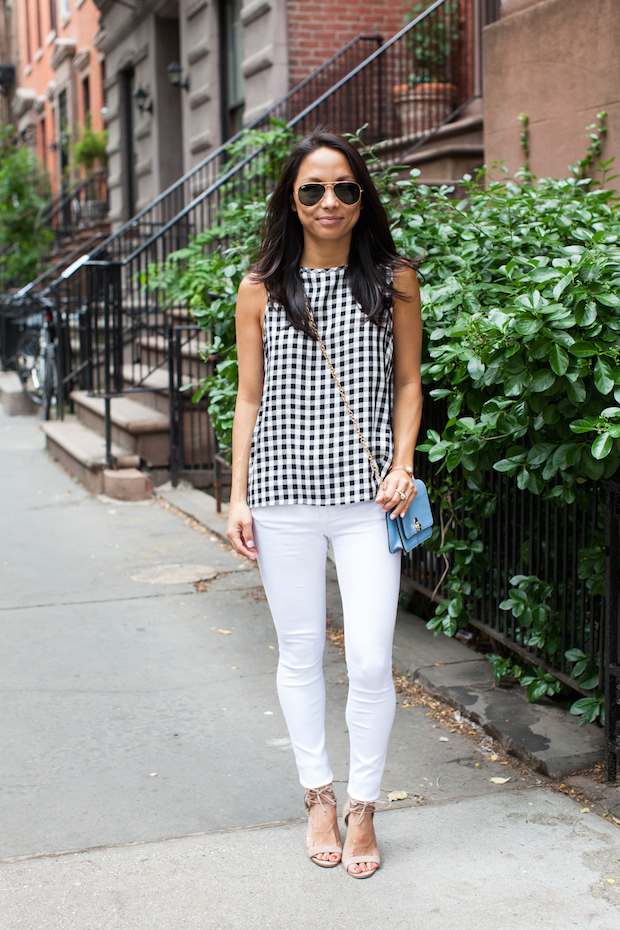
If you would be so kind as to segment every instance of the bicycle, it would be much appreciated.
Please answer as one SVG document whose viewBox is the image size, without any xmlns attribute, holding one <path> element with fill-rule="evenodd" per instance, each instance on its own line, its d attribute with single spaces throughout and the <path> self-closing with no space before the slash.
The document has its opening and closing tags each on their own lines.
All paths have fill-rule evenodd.
<svg viewBox="0 0 620 930">
<path fill-rule="evenodd" d="M 26 322 L 28 327 L 20 336 L 17 344 L 15 357 L 16 367 L 24 392 L 34 403 L 42 407 L 43 420 L 49 420 L 52 408 L 57 404 L 58 394 L 58 375 L 55 352 L 52 305 L 40 298 L 42 305 L 42 312 L 29 317 Z"/>
</svg>

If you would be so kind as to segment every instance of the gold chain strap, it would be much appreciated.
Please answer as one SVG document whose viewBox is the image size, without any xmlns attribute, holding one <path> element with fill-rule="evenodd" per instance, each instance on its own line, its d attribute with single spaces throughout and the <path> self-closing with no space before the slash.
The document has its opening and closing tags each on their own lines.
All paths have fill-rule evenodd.
<svg viewBox="0 0 620 930">
<path fill-rule="evenodd" d="M 381 488 L 384 488 L 384 483 L 382 479 L 376 462 L 370 451 L 340 383 L 319 333 L 317 325 L 306 298 L 306 308 L 311 326 L 313 330 L 337 387 L 354 426 L 356 430 L 360 441 L 367 455 L 376 478 Z"/>
</svg>

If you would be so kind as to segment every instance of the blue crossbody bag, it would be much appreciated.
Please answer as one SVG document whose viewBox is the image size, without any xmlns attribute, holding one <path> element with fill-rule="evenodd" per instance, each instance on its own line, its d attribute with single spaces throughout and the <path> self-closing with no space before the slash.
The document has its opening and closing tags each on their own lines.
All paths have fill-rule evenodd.
<svg viewBox="0 0 620 930">
<path fill-rule="evenodd" d="M 386 513 L 386 517 L 389 551 L 394 553 L 400 550 L 408 552 L 426 540 L 431 536 L 433 527 L 433 518 L 427 491 L 425 483 L 417 477 L 414 481 L 417 491 L 416 497 L 408 509 L 404 517 L 399 516 L 394 519 L 390 518 L 390 512 Z"/>
<path fill-rule="evenodd" d="M 432 534 L 433 518 L 426 487 L 421 479 L 413 479 L 417 490 L 416 496 L 403 517 L 399 516 L 392 520 L 388 511 L 386 515 L 388 544 L 391 554 L 401 550 L 408 552 L 429 538 Z M 380 486 L 383 484 L 379 469 L 368 447 L 338 379 L 319 333 L 314 317 L 306 299 L 306 308 L 310 323 L 335 382 Z"/>
</svg>

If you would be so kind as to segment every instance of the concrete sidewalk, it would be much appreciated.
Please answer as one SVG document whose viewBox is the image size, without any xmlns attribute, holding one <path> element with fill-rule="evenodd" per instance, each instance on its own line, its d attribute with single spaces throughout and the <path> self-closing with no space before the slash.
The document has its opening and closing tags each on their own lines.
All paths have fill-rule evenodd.
<svg viewBox="0 0 620 930">
<path fill-rule="evenodd" d="M 542 778 L 485 750 L 445 715 L 442 722 L 399 696 L 383 788 L 408 794 L 390 811 L 376 817 L 383 867 L 369 882 L 353 881 L 341 868 L 320 871 L 305 857 L 303 811 L 291 749 L 275 691 L 276 641 L 257 570 L 236 556 L 212 533 L 164 509 L 159 501 L 129 505 L 91 497 L 42 452 L 43 437 L 34 418 L 0 417 L 0 495 L 3 531 L 0 540 L 0 640 L 3 650 L 0 780 L 0 930 L 152 930 L 319 927 L 347 930 L 387 927 L 435 930 L 613 929 L 620 904 L 620 831 L 588 806 L 553 791 Z M 337 649 L 328 645 L 325 659 L 328 743 L 340 802 L 346 794 L 348 747 L 345 723 L 346 671 Z M 418 623 L 416 647 L 401 617 L 395 650 L 401 669 L 449 669 L 430 662 L 437 641 Z M 453 669 L 479 659 L 456 652 Z M 337 591 L 330 577 L 330 611 L 337 613 Z"/>
</svg>

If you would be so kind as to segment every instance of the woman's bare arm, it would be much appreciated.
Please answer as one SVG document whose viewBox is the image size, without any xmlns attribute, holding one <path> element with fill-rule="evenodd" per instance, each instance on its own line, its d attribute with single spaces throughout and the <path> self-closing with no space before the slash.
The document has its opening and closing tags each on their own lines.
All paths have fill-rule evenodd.
<svg viewBox="0 0 620 930">
<path fill-rule="evenodd" d="M 257 551 L 252 538 L 252 518 L 247 502 L 247 488 L 251 441 L 262 396 L 264 373 L 262 322 L 268 295 L 263 284 L 246 277 L 242 282 L 239 289 L 236 310 L 236 331 L 239 377 L 238 391 L 234 418 L 232 444 L 232 474 L 231 495 L 227 535 L 236 551 L 252 559 L 256 559 Z"/>
<path fill-rule="evenodd" d="M 393 465 L 413 465 L 414 455 L 422 414 L 421 356 L 422 342 L 422 326 L 419 288 L 416 273 L 408 267 L 395 276 L 395 287 L 404 297 L 394 300 L 393 311 L 394 358 L 394 400 L 392 421 L 394 442 L 394 452 Z M 387 475 L 385 481 L 385 491 L 380 491 L 377 499 L 384 511 L 391 510 L 393 516 L 405 513 L 415 496 L 415 488 L 404 470 L 397 469 Z M 406 499 L 402 500 L 396 488 L 405 493 Z"/>
</svg>

